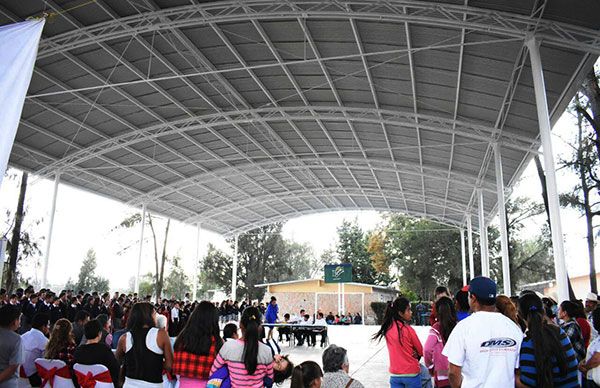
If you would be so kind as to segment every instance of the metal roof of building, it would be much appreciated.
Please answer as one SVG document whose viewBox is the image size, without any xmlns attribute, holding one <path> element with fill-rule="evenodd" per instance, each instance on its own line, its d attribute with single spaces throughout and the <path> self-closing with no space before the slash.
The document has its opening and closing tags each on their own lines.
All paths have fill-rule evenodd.
<svg viewBox="0 0 600 388">
<path fill-rule="evenodd" d="M 228 235 L 304 214 L 345 209 L 371 209 L 400 212 L 463 227 L 467 214 L 476 214 L 477 189 L 483 190 L 486 216 L 494 215 L 497 203 L 492 149 L 497 142 L 502 154 L 505 186 L 510 189 L 539 147 L 536 108 L 525 40 L 533 34 L 540 38 L 548 101 L 553 123 L 560 116 L 600 51 L 600 3 L 594 0 L 502 1 L 376 1 L 258 0 L 236 1 L 99 0 L 95 1 L 32 0 L 1 3 L 0 25 L 49 12 L 31 84 L 9 164 L 51 179 L 58 171 L 62 182 L 134 205 L 146 204 L 149 210 Z"/>
</svg>

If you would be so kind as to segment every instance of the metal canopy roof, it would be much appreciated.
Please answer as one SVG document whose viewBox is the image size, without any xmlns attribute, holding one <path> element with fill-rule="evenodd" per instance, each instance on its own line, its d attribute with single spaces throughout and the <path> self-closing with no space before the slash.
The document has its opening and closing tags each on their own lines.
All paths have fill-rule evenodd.
<svg viewBox="0 0 600 388">
<path fill-rule="evenodd" d="M 594 0 L 494 1 L 283 1 L 261 0 L 235 1 L 99 0 L 95 2 L 44 0 L 0 4 L 0 25 L 43 13 L 59 13 L 48 20 L 10 161 L 13 166 L 50 178 L 59 172 L 61 181 L 132 205 L 146 204 L 149 210 L 228 235 L 303 214 L 344 209 L 391 210 L 463 227 L 467 215 L 476 213 L 477 190 L 484 190 L 485 215 L 494 215 L 497 202 L 492 150 L 497 143 L 502 154 L 505 185 L 510 189 L 539 146 L 535 101 L 525 40 L 534 33 L 540 40 L 551 119 L 556 122 L 600 51 L 600 3 Z"/>
</svg>

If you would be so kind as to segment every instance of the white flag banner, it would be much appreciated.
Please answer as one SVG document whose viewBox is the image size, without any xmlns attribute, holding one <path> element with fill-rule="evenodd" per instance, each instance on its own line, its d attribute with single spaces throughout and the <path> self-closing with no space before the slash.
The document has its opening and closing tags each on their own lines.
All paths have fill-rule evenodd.
<svg viewBox="0 0 600 388">
<path fill-rule="evenodd" d="M 6 169 L 21 115 L 26 94 L 30 83 L 37 54 L 40 37 L 45 23 L 45 19 L 41 19 L 0 26 L 0 186 Z"/>
</svg>

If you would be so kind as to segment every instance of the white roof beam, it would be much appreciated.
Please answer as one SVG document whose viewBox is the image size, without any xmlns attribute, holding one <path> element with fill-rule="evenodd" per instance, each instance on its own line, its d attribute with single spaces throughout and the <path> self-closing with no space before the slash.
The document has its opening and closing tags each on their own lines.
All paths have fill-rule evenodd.
<svg viewBox="0 0 600 388">
<path fill-rule="evenodd" d="M 600 55 L 600 32 L 584 27 L 543 19 L 538 20 L 524 15 L 469 6 L 427 2 L 416 2 L 408 0 L 389 0 L 384 3 L 373 0 L 353 0 L 349 9 L 346 2 L 292 0 L 277 2 L 270 0 L 255 0 L 251 2 L 210 2 L 170 8 L 134 15 L 118 21 L 110 21 L 63 33 L 41 41 L 39 54 L 41 58 L 94 43 L 161 29 L 195 26 L 213 22 L 221 23 L 252 20 L 285 20 L 304 17 L 311 18 L 344 19 L 352 18 L 386 22 L 407 22 L 459 29 L 463 28 L 503 36 L 515 37 L 524 39 L 531 27 L 538 26 L 539 37 L 545 44 Z M 164 23 L 165 17 L 170 22 Z"/>
<path fill-rule="evenodd" d="M 361 55 L 361 59 L 369 85 L 375 107 L 378 111 L 380 108 L 379 101 L 377 95 L 374 82 L 368 65 L 360 35 L 358 31 L 358 27 L 354 19 L 350 19 L 350 22 L 357 47 Z M 389 152 L 390 158 L 394 163 L 396 159 L 389 139 L 387 126 L 383 123 L 381 123 L 382 130 Z M 395 173 L 400 193 L 404 192 L 399 172 Z M 404 202 L 406 211 L 408 211 L 408 206 L 405 200 Z M 364 157 L 367 158 L 365 153 Z"/>
</svg>

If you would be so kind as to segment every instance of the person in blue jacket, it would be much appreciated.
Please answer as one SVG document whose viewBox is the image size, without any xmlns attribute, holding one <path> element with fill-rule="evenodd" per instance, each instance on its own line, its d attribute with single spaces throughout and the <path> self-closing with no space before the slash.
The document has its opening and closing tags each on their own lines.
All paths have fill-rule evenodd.
<svg viewBox="0 0 600 388">
<path fill-rule="evenodd" d="M 279 310 L 275 296 L 272 296 L 266 310 L 265 319 L 266 324 L 275 324 L 278 320 L 278 312 Z M 267 336 L 267 340 L 272 339 L 272 335 L 274 326 L 269 327 L 269 332 Z"/>
</svg>

